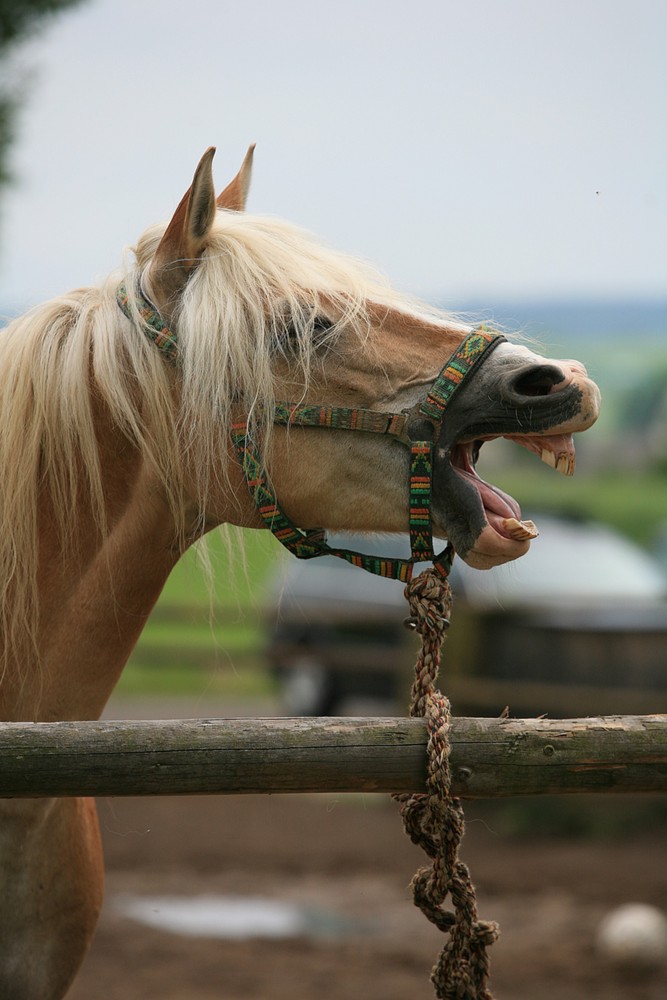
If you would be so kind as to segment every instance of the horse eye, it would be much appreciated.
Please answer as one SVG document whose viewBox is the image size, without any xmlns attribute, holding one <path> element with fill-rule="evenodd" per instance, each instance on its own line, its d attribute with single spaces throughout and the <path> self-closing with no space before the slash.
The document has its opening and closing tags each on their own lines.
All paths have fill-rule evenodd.
<svg viewBox="0 0 667 1000">
<path fill-rule="evenodd" d="M 316 343 L 327 334 L 330 332 L 334 325 L 332 321 L 323 316 L 317 316 L 313 323 L 313 335 Z"/>
<path fill-rule="evenodd" d="M 334 326 L 333 322 L 324 316 L 316 316 L 312 322 L 312 334 L 313 344 L 316 348 L 321 344 Z M 279 340 L 285 349 L 288 349 L 295 344 L 298 338 L 298 332 L 295 322 L 287 321 L 279 334 Z"/>
</svg>

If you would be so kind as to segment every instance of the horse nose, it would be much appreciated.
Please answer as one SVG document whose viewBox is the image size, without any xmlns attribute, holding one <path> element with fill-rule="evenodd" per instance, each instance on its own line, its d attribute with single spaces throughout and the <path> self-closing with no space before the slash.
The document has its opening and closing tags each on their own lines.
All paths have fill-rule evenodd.
<svg viewBox="0 0 667 1000">
<path fill-rule="evenodd" d="M 510 393 L 522 399 L 546 396 L 565 387 L 570 381 L 565 371 L 555 364 L 548 364 L 533 364 L 525 366 L 515 373 L 510 384 Z"/>
<path fill-rule="evenodd" d="M 570 371 L 574 375 L 579 375 L 584 377 L 588 377 L 588 372 L 584 364 L 576 360 L 568 359 L 559 362 L 562 366 Z"/>
</svg>

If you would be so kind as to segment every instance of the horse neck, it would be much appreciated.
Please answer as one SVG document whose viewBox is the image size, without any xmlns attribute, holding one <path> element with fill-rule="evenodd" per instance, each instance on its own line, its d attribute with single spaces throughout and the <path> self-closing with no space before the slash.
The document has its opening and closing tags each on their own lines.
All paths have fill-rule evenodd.
<svg viewBox="0 0 667 1000">
<path fill-rule="evenodd" d="M 176 532 L 168 507 L 144 460 L 119 433 L 104 425 L 98 433 L 105 502 L 106 530 L 101 531 L 83 488 L 74 516 L 75 531 L 71 545 L 59 537 L 52 499 L 47 495 L 41 496 L 39 506 L 38 608 L 37 649 L 18 650 L 8 662 L 0 690 L 0 717 L 12 720 L 56 720 L 98 718 L 115 685 L 173 565 L 180 554 L 174 543 Z"/>
</svg>

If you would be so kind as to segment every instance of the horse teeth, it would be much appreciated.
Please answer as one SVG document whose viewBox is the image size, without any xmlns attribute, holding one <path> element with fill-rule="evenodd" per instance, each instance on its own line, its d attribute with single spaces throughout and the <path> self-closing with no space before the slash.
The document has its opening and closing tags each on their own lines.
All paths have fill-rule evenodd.
<svg viewBox="0 0 667 1000">
<path fill-rule="evenodd" d="M 544 448 L 541 452 L 541 460 L 550 467 L 554 469 L 563 475 L 568 476 L 573 476 L 575 465 L 575 455 L 564 451 L 557 454 L 550 449 Z"/>
<path fill-rule="evenodd" d="M 574 456 L 566 453 L 561 453 L 556 464 L 557 471 L 566 476 L 572 476 L 574 472 L 575 461 Z"/>
<path fill-rule="evenodd" d="M 508 518 L 503 521 L 503 526 L 508 536 L 517 541 L 531 540 L 537 538 L 539 533 L 534 523 L 530 520 L 520 521 L 516 518 Z"/>
</svg>

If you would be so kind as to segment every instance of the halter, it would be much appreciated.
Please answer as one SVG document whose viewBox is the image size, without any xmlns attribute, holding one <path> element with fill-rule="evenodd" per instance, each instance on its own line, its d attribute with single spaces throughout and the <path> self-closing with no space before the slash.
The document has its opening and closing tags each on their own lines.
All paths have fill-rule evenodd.
<svg viewBox="0 0 667 1000">
<path fill-rule="evenodd" d="M 324 529 L 301 529 L 294 525 L 280 506 L 263 464 L 260 451 L 248 422 L 234 423 L 231 429 L 232 441 L 250 494 L 265 525 L 283 546 L 298 558 L 307 559 L 325 555 L 336 556 L 373 574 L 406 582 L 410 581 L 416 563 L 430 561 L 443 578 L 449 574 L 455 551 L 450 543 L 436 556 L 433 547 L 431 508 L 434 448 L 439 437 L 446 410 L 460 386 L 498 344 L 507 338 L 481 325 L 471 332 L 456 349 L 433 382 L 424 401 L 411 409 L 396 413 L 388 413 L 362 408 L 276 402 L 273 422 L 278 425 L 376 433 L 393 437 L 410 448 L 409 507 L 409 530 L 411 554 L 407 559 L 378 557 L 328 545 Z M 136 293 L 137 310 L 146 334 L 173 364 L 178 359 L 178 338 L 138 287 Z M 119 307 L 128 318 L 135 319 L 125 286 L 121 284 L 116 294 Z"/>
</svg>

